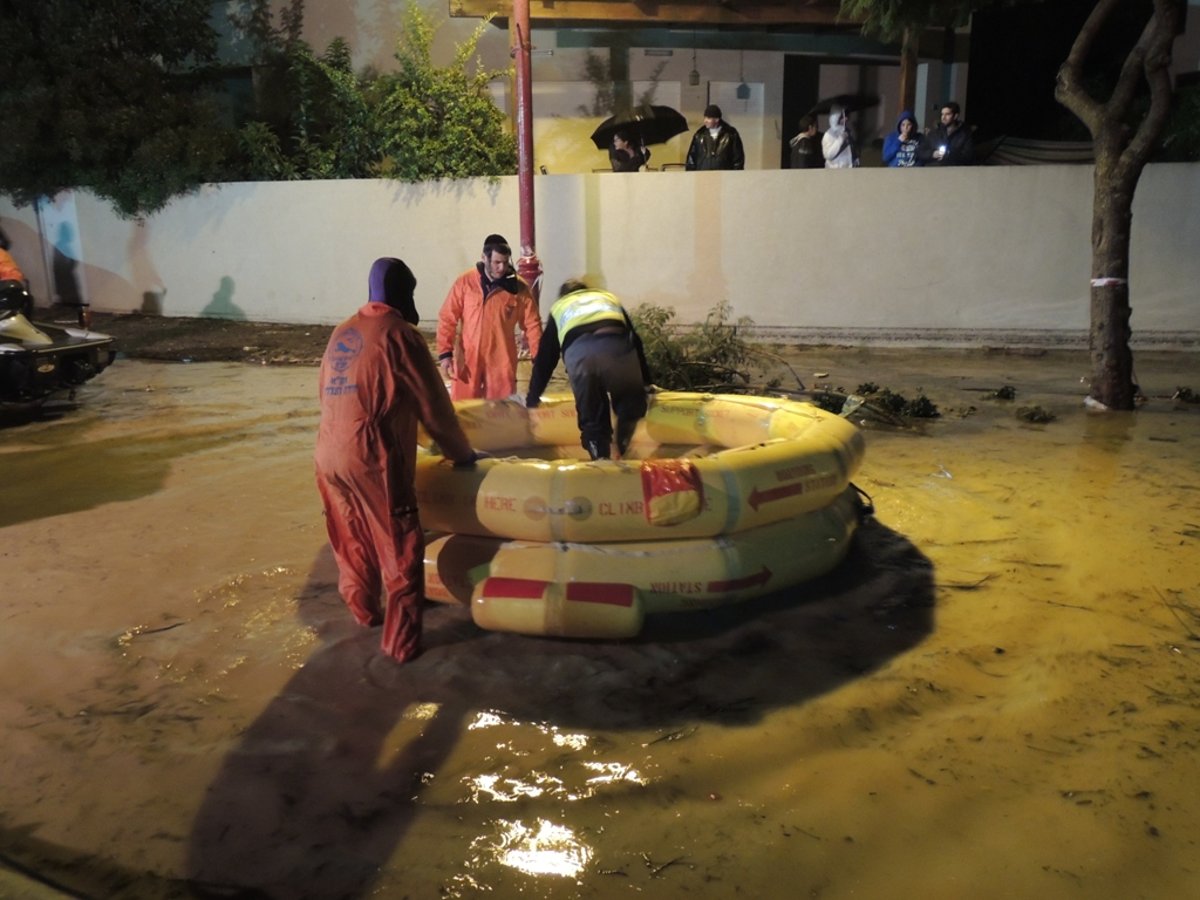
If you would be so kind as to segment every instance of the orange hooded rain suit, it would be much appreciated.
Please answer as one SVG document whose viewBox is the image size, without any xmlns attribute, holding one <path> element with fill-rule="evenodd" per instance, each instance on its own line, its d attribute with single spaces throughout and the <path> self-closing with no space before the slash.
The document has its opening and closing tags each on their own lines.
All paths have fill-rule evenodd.
<svg viewBox="0 0 1200 900">
<path fill-rule="evenodd" d="M 453 355 L 457 372 L 451 384 L 451 395 L 455 400 L 475 398 L 504 399 L 516 392 L 517 347 L 514 332 L 518 325 L 525 335 L 531 356 L 536 356 L 542 332 L 537 303 L 525 282 L 514 273 L 496 281 L 486 280 L 481 263 L 454 281 L 439 313 L 436 344 L 439 360 Z"/>
<path fill-rule="evenodd" d="M 424 537 L 417 513 L 414 485 L 418 420 L 450 459 L 468 463 L 476 457 L 461 427 L 424 339 L 406 319 L 416 320 L 409 287 L 407 307 L 369 301 L 356 314 L 335 328 L 323 357 L 319 375 L 321 415 L 315 457 L 317 484 L 324 506 L 328 535 L 339 569 L 339 593 L 358 622 L 366 626 L 382 625 L 382 651 L 402 662 L 420 653 L 421 607 L 424 597 Z M 371 300 L 379 296 L 373 267 Z M 397 260 L 379 260 L 383 263 L 405 265 Z"/>
<path fill-rule="evenodd" d="M 24 276 L 21 270 L 7 250 L 0 248 L 0 281 L 9 280 L 24 281 Z"/>
</svg>

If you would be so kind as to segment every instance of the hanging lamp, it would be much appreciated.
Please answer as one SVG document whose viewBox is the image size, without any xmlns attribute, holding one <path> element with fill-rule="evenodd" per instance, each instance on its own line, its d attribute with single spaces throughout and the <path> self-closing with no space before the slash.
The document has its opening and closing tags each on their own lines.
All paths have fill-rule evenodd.
<svg viewBox="0 0 1200 900">
<path fill-rule="evenodd" d="M 740 100 L 746 100 L 750 99 L 751 93 L 751 89 L 744 79 L 744 49 L 740 53 L 740 75 L 739 73 L 740 82 L 736 90 L 736 97 Z"/>
</svg>

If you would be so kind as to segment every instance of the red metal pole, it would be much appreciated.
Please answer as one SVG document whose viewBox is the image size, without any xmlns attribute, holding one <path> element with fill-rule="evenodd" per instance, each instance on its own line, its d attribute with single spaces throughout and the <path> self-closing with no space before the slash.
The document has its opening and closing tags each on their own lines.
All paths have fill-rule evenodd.
<svg viewBox="0 0 1200 900">
<path fill-rule="evenodd" d="M 519 199 L 520 217 L 520 255 L 517 266 L 518 273 L 531 286 L 535 299 L 540 298 L 542 267 L 536 253 L 533 174 L 531 55 L 529 0 L 513 0 L 514 44 L 510 50 L 515 61 L 515 71 L 517 111 L 516 124 L 518 151 Z"/>
</svg>

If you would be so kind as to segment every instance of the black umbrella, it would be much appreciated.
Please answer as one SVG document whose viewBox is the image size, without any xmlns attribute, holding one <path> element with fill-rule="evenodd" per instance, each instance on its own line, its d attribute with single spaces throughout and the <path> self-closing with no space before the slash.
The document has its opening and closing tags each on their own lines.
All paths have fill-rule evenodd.
<svg viewBox="0 0 1200 900">
<path fill-rule="evenodd" d="M 591 137 L 598 149 L 611 150 L 614 133 L 629 129 L 633 144 L 643 143 L 647 145 L 664 143 L 671 138 L 688 130 L 688 123 L 683 115 L 671 107 L 654 105 L 650 106 L 643 105 L 630 112 L 609 117 L 596 128 Z"/>
<path fill-rule="evenodd" d="M 878 95 L 862 93 L 850 93 L 836 95 L 820 100 L 808 111 L 807 115 L 814 115 L 821 114 L 828 115 L 834 106 L 839 106 L 848 113 L 877 106 L 881 100 Z"/>
</svg>

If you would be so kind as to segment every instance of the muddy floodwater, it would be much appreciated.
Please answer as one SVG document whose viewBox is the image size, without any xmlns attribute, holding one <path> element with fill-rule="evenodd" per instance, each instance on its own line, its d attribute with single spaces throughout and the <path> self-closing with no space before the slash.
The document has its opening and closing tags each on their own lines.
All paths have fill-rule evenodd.
<svg viewBox="0 0 1200 900">
<path fill-rule="evenodd" d="M 623 642 L 567 641 L 481 632 L 461 607 L 430 606 L 425 655 L 402 667 L 377 654 L 378 634 L 355 626 L 339 601 L 312 475 L 316 370 L 216 363 L 164 364 L 121 360 L 80 392 L 78 407 L 0 431 L 0 897 L 559 898 L 1180 898 L 1200 895 L 1200 407 L 1170 398 L 1181 385 L 1200 391 L 1200 356 L 1139 353 L 1138 378 L 1149 400 L 1137 413 L 1093 414 L 1082 408 L 1086 354 L 811 350 L 792 356 L 800 376 L 850 390 L 869 380 L 911 397 L 922 390 L 944 415 L 904 430 L 868 422 L 866 463 L 855 479 L 877 508 L 835 573 L 783 595 L 706 613 L 651 617 L 639 639 Z M 1014 415 L 1019 406 L 1040 406 L 1056 420 L 1034 425 Z M 990 395 L 1010 384 L 1014 400 Z"/>
</svg>

